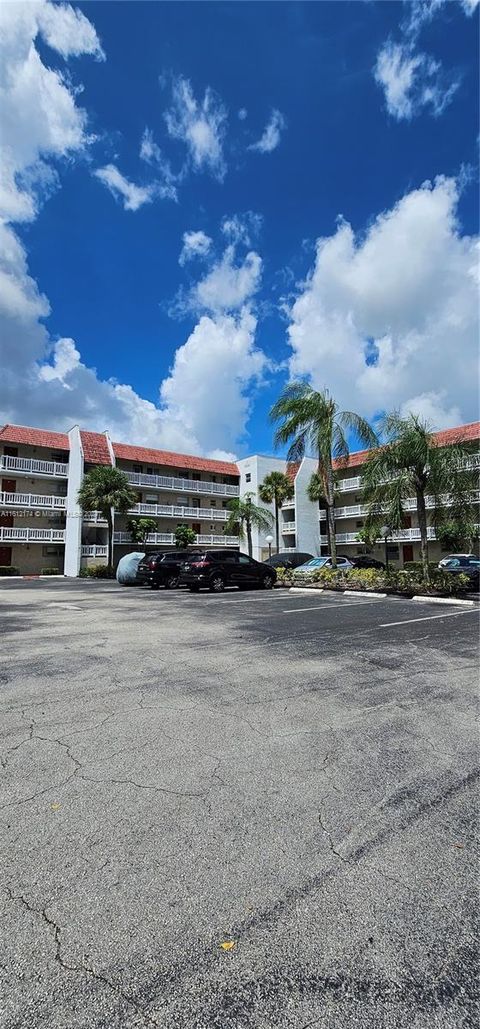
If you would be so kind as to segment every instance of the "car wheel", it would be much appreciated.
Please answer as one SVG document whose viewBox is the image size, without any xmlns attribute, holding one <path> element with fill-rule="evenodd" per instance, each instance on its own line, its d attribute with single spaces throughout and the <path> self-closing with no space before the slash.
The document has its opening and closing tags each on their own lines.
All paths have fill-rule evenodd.
<svg viewBox="0 0 480 1029">
<path fill-rule="evenodd" d="M 165 584 L 165 588 L 170 590 L 173 589 L 177 588 L 179 581 L 179 577 L 174 575 L 172 575 L 166 580 Z"/>
<path fill-rule="evenodd" d="M 267 575 L 263 580 L 263 588 L 268 590 L 272 589 L 274 584 L 274 580 L 271 576 Z"/>
<path fill-rule="evenodd" d="M 189 587 L 189 591 L 193 593 L 197 593 L 200 591 L 200 587 L 195 585 L 196 586 L 191 586 Z"/>
<path fill-rule="evenodd" d="M 211 592 L 219 593 L 223 591 L 225 587 L 225 583 L 223 578 L 219 575 L 214 575 L 210 581 L 209 587 Z"/>
</svg>

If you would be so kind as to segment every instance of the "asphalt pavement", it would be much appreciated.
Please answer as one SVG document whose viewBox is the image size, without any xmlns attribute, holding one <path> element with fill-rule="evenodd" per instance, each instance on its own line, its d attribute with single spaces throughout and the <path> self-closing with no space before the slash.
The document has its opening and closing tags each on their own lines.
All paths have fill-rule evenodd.
<svg viewBox="0 0 480 1029">
<path fill-rule="evenodd" d="M 0 584 L 0 809 L 2 951 L 0 973 L 4 1029 L 358 1029 L 476 1029 L 478 1022 L 476 927 L 478 901 L 475 833 L 478 811 L 478 609 L 392 599 L 229 591 L 220 596 L 122 588 L 111 582 L 44 580 Z"/>
</svg>

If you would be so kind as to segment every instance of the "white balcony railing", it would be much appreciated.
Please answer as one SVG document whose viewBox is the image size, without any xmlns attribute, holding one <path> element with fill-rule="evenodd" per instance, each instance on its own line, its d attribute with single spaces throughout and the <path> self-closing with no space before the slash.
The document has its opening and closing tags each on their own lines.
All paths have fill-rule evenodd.
<svg viewBox="0 0 480 1029">
<path fill-rule="evenodd" d="M 68 476 L 68 464 L 32 459 L 13 457 L 4 455 L 0 457 L 0 471 L 14 472 L 17 474 L 44 477 L 64 478 Z"/>
<path fill-rule="evenodd" d="M 344 492 L 361 489 L 363 484 L 362 476 L 357 476 L 338 480 L 336 487 L 339 493 Z M 472 470 L 476 468 L 480 468 L 480 454 L 473 454 L 465 463 L 464 467 L 467 469 Z"/>
<path fill-rule="evenodd" d="M 166 505 L 156 504 L 140 503 L 129 509 L 129 514 L 154 517 L 177 517 L 188 518 L 194 520 L 206 520 L 210 521 L 215 520 L 225 522 L 230 516 L 231 512 L 223 509 L 200 507 L 189 507 L 181 505 Z"/>
<path fill-rule="evenodd" d="M 335 508 L 335 515 L 336 519 L 353 517 L 366 516 L 368 513 L 368 505 L 358 504 L 357 505 Z M 405 499 L 402 503 L 404 510 L 409 511 L 416 511 L 417 507 L 416 499 L 413 497 Z M 425 497 L 426 508 L 431 509 L 435 507 L 435 497 L 431 495 Z M 447 506 L 451 506 L 452 501 L 447 496 L 439 497 L 440 504 Z M 472 502 L 477 503 L 480 501 L 480 491 L 474 491 L 472 497 Z"/>
<path fill-rule="evenodd" d="M 82 545 L 81 550 L 81 557 L 107 557 L 107 546 L 93 545 Z"/>
<path fill-rule="evenodd" d="M 296 532 L 296 522 L 284 522 L 281 528 L 282 534 L 291 534 Z"/>
<path fill-rule="evenodd" d="M 202 544 L 228 546 L 239 546 L 239 538 L 234 536 L 203 534 L 197 534 L 195 538 L 195 544 Z M 146 539 L 147 544 L 161 544 L 174 545 L 175 541 L 175 537 L 173 533 L 150 533 Z M 129 544 L 132 538 L 128 532 L 114 532 L 114 544 Z"/>
<path fill-rule="evenodd" d="M 126 471 L 130 484 L 162 490 L 170 490 L 182 492 L 187 492 L 195 494 L 202 493 L 211 493 L 226 496 L 235 497 L 239 496 L 239 486 L 192 479 L 187 479 L 158 475 L 131 472 Z"/>
<path fill-rule="evenodd" d="M 51 543 L 53 542 L 64 543 L 65 539 L 65 529 L 52 529 L 13 527 L 0 527 L 0 542 L 41 543 Z"/>
<path fill-rule="evenodd" d="M 60 509 L 64 510 L 66 507 L 66 497 L 53 495 L 41 495 L 31 494 L 0 492 L 0 507 L 16 507 L 34 509 Z"/>
<path fill-rule="evenodd" d="M 388 541 L 393 543 L 397 542 L 420 541 L 420 530 L 417 528 L 401 529 L 394 532 L 388 537 Z M 354 532 L 348 533 L 336 533 L 336 542 L 342 544 L 348 544 L 359 543 L 358 537 L 358 533 Z M 436 540 L 435 531 L 433 527 L 427 527 L 427 538 L 430 540 Z M 384 542 L 381 537 L 376 540 L 377 544 Z"/>
</svg>

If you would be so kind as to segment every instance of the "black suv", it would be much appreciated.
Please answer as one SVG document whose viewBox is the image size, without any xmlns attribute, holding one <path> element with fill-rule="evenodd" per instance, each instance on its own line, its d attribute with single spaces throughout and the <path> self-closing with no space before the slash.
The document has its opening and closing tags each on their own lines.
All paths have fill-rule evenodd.
<svg viewBox="0 0 480 1029">
<path fill-rule="evenodd" d="M 172 551 L 165 553 L 152 553 L 145 556 L 138 566 L 136 580 L 141 585 L 148 585 L 153 589 L 157 589 L 161 586 L 171 590 L 178 586 L 180 573 L 186 560 L 193 556 L 191 551 Z"/>
<path fill-rule="evenodd" d="M 238 551 L 222 550 L 218 550 L 194 554 L 190 553 L 181 574 L 180 583 L 188 586 L 191 592 L 197 592 L 202 588 L 207 588 L 214 592 L 222 592 L 226 585 L 242 588 L 259 587 L 266 589 L 271 589 L 276 581 L 276 572 L 274 568 L 259 562 Z"/>
</svg>

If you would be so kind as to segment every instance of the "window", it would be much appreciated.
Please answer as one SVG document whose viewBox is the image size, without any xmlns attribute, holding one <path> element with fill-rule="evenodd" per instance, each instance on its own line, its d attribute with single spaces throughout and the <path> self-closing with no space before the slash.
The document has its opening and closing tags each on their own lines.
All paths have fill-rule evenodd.
<svg viewBox="0 0 480 1029">
<path fill-rule="evenodd" d="M 246 483 L 250 483 L 251 481 L 251 473 L 246 473 L 245 479 Z"/>
<path fill-rule="evenodd" d="M 356 524 L 356 528 L 362 528 L 364 525 L 364 521 L 362 520 L 357 520 L 355 524 Z"/>
<path fill-rule="evenodd" d="M 215 501 L 217 500 L 213 499 L 211 501 L 211 506 L 214 507 L 215 507 L 217 502 Z"/>
<path fill-rule="evenodd" d="M 240 554 L 239 557 L 239 563 L 242 565 L 248 565 L 252 564 L 252 562 L 250 558 L 246 555 Z"/>
<path fill-rule="evenodd" d="M 151 475 L 155 474 L 154 469 L 151 467 L 147 467 L 147 474 Z"/>
<path fill-rule="evenodd" d="M 200 498 L 194 498 L 192 502 L 192 506 L 195 507 L 199 508 L 201 506 L 200 503 Z"/>
<path fill-rule="evenodd" d="M 193 472 L 192 475 L 192 480 L 196 481 L 200 481 L 201 477 L 199 473 L 195 472 Z"/>
<path fill-rule="evenodd" d="M 222 563 L 235 564 L 239 564 L 239 555 L 234 553 L 228 553 L 221 556 Z M 248 562 L 248 557 L 247 560 Z"/>
<path fill-rule="evenodd" d="M 217 477 L 214 475 L 211 476 L 211 481 L 215 482 L 217 481 Z"/>
<path fill-rule="evenodd" d="M 136 473 L 142 473 L 143 471 L 143 466 L 138 464 L 134 464 L 133 467 L 133 471 Z"/>
<path fill-rule="evenodd" d="M 222 501 L 222 508 L 226 509 L 227 507 L 227 503 L 229 502 L 225 501 Z"/>
</svg>

